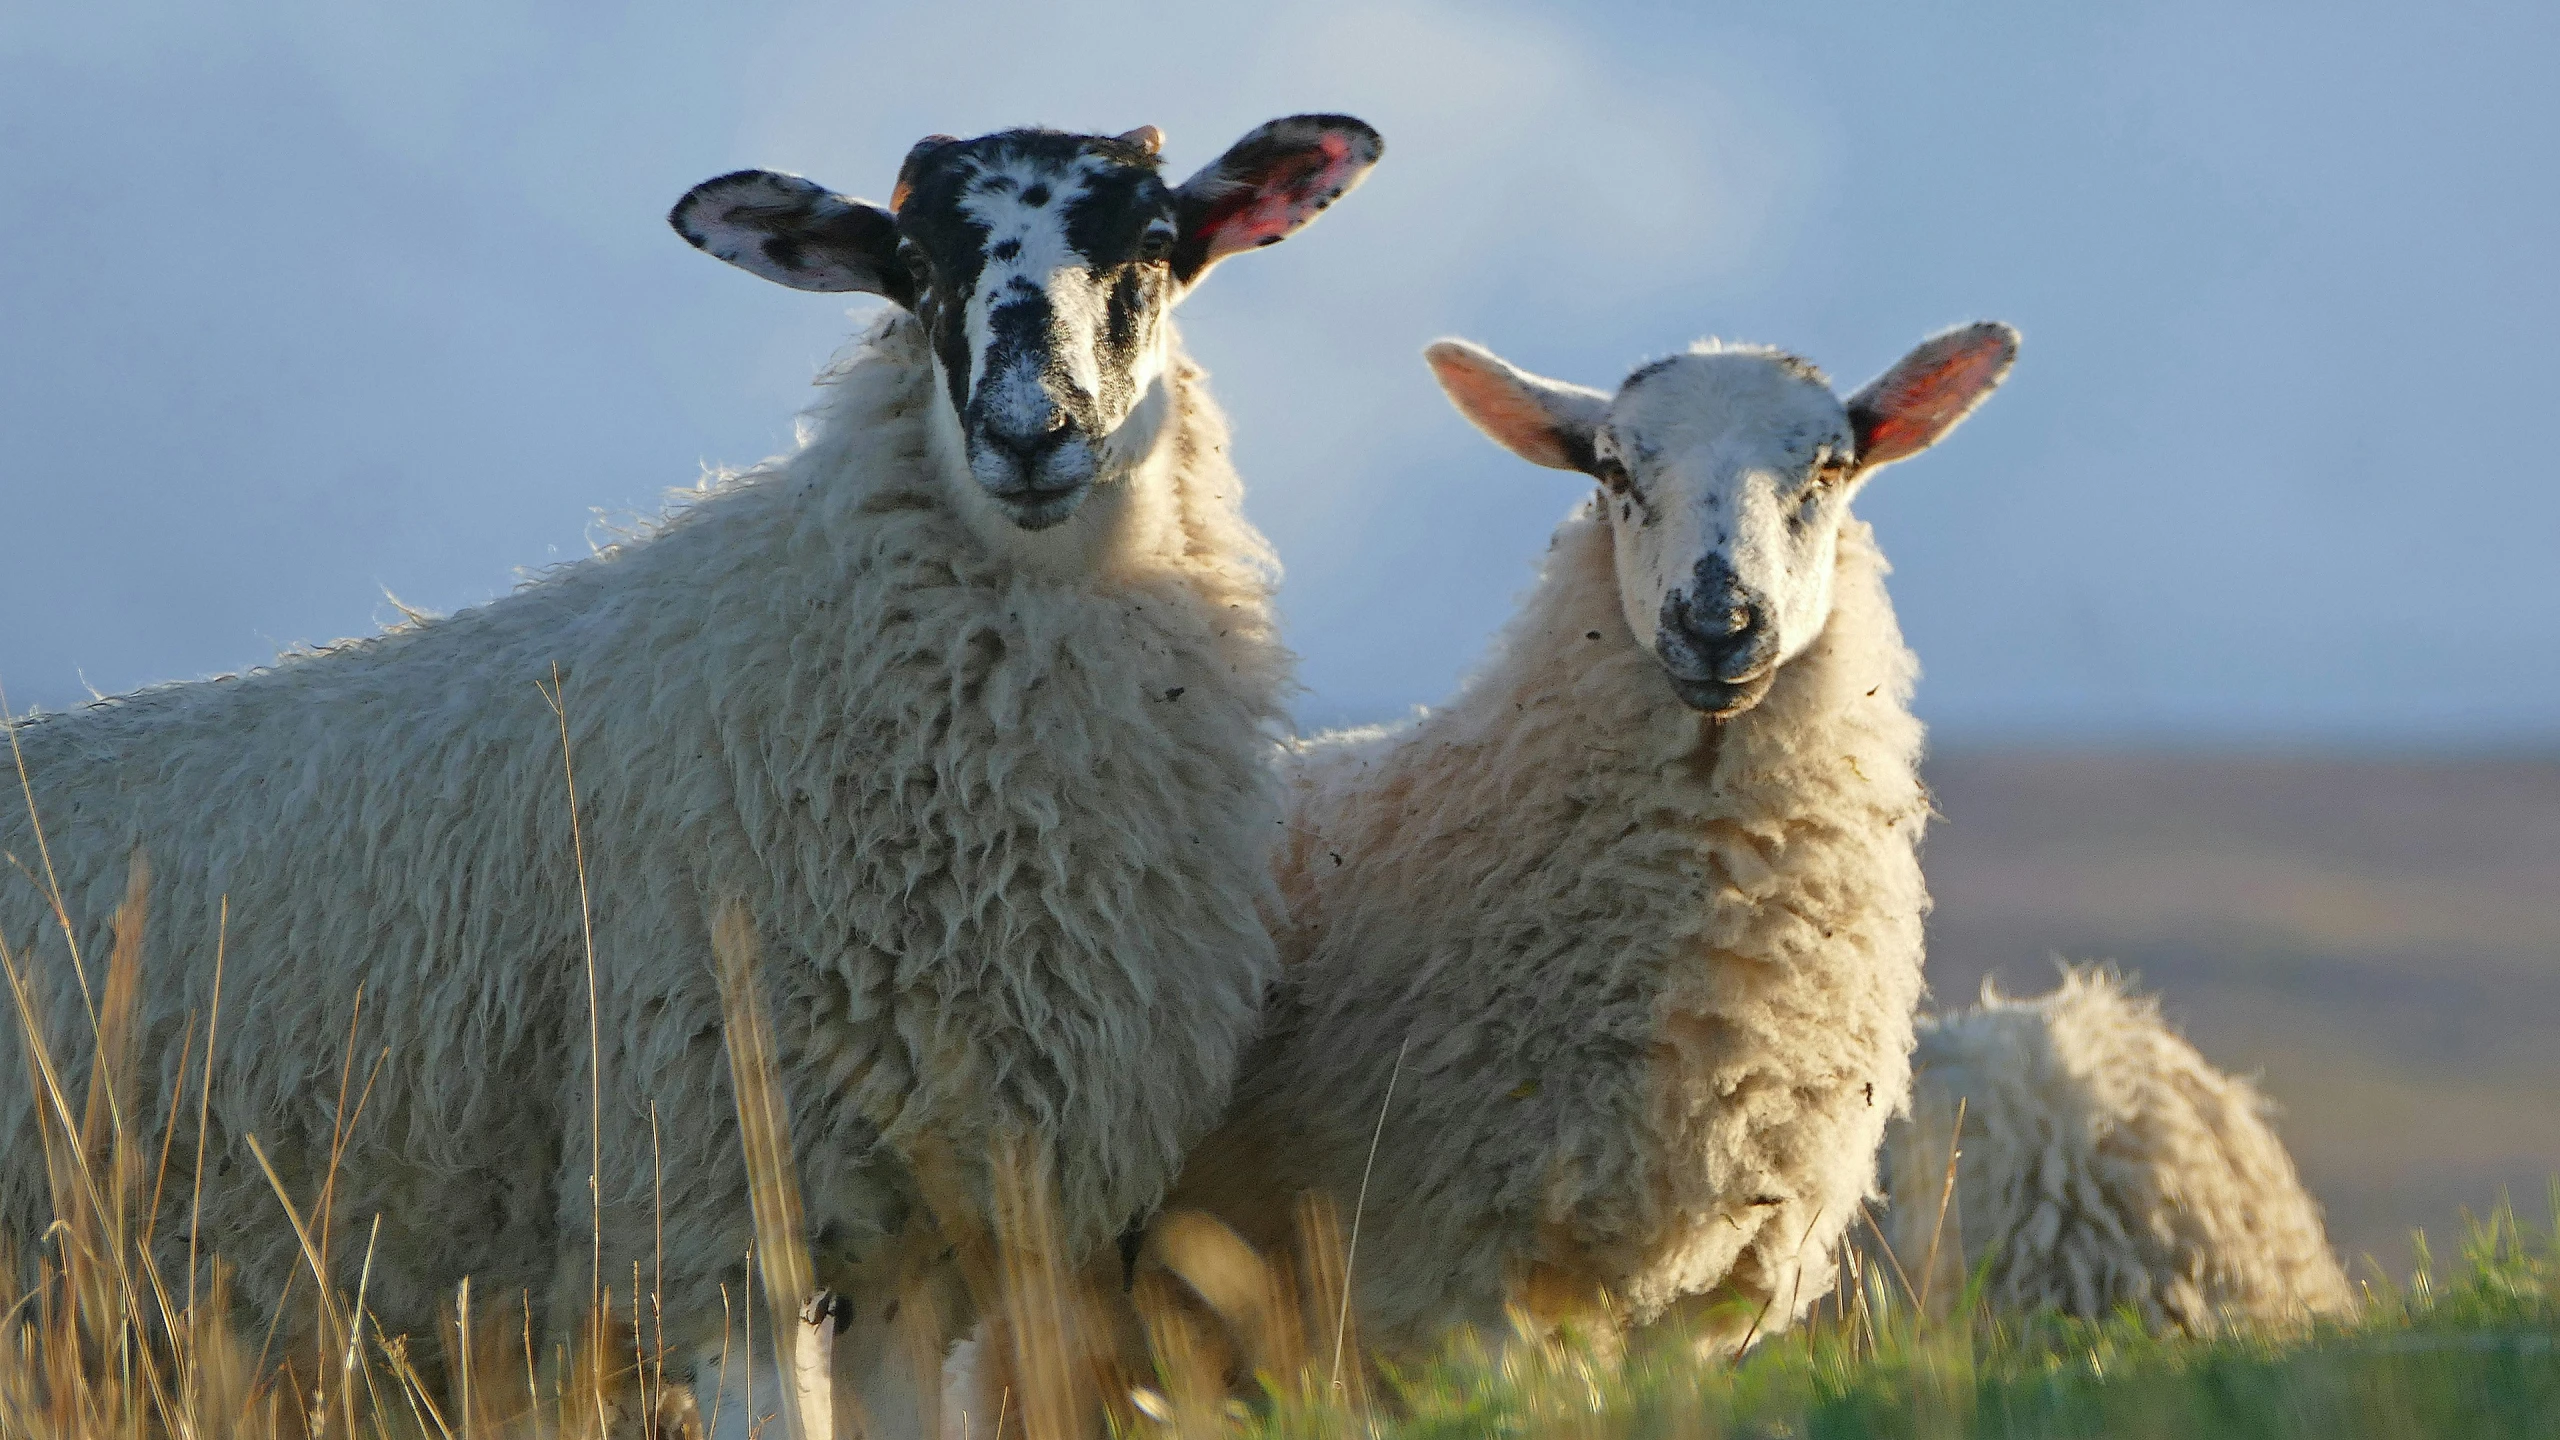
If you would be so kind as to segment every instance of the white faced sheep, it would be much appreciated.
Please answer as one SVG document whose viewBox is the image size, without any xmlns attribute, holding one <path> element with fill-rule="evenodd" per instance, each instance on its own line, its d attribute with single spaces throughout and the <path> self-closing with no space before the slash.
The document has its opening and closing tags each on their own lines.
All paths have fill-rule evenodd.
<svg viewBox="0 0 2560 1440">
<path fill-rule="evenodd" d="M 217 942 L 225 954 L 201 1230 L 256 1302 L 275 1303 L 302 1258 L 244 1138 L 253 1132 L 299 1203 L 331 1173 L 330 1244 L 349 1284 L 378 1214 L 366 1302 L 389 1328 L 424 1331 L 466 1274 L 484 1295 L 550 1294 L 555 1325 L 584 1317 L 594 1273 L 662 1295 L 670 1350 L 713 1357 L 752 1229 L 707 933 L 720 903 L 741 902 L 761 935 L 818 1278 L 854 1302 L 846 1368 L 880 1361 L 891 1277 L 943 1255 L 916 1188 L 920 1149 L 979 1164 L 999 1130 L 1045 1139 L 1065 1243 L 1091 1249 L 1154 1205 L 1192 1139 L 1216 1120 L 1275 959 L 1258 910 L 1279 803 L 1268 757 L 1291 667 L 1275 635 L 1268 550 L 1243 517 L 1222 423 L 1168 313 L 1219 258 L 1288 235 L 1361 180 L 1382 149 L 1375 131 L 1348 116 L 1299 116 L 1266 124 L 1179 187 L 1162 180 L 1153 128 L 1111 138 L 1026 129 L 915 146 L 887 210 L 772 172 L 738 172 L 696 187 L 670 216 L 686 240 L 763 277 L 808 290 L 874 292 L 897 306 L 830 376 L 797 450 L 724 481 L 646 534 L 480 608 L 228 678 L 149 691 L 16 727 L 64 903 L 91 957 L 137 849 L 156 866 L 143 1019 L 154 1080 L 134 1106 L 153 1125 L 178 1089 L 182 1032 L 214 1012 Z M 0 938 L 40 976 L 64 1064 L 85 1069 L 89 1034 L 26 812 L 10 806 L 0 846 L 26 863 L 0 884 Z M 0 1129 L 0 1205 L 25 1244 L 48 1213 L 37 1122 L 23 1087 Z M 359 1073 L 383 1056 L 362 1120 L 334 1139 L 331 1102 L 360 987 Z M 174 1185 L 157 1233 L 185 1256 L 187 1185 Z M 593 931 L 593 1041 L 583 915 Z"/>
<path fill-rule="evenodd" d="M 1557 531 L 1540 578 L 1485 665 L 1450 705 L 1395 730 L 1322 736 L 1299 749 L 1282 858 L 1284 985 L 1225 1122 L 1193 1155 L 1170 1203 L 1206 1211 L 1265 1249 L 1288 1241 L 1292 1196 L 1318 1189 L 1358 1221 L 1355 1293 L 1367 1340 L 1407 1351 L 1456 1323 L 1499 1324 L 1514 1305 L 1549 1323 L 1573 1316 L 1642 1323 L 1692 1295 L 1734 1301 L 1742 1325 L 1782 1326 L 1829 1289 L 1833 1246 L 1872 1189 L 1878 1137 L 1905 1097 L 1926 898 L 1915 850 L 1928 804 L 1915 772 L 1923 734 L 1905 705 L 1915 675 L 1883 586 L 1884 562 L 1849 499 L 1877 469 L 1934 443 L 2005 377 L 2017 339 L 2007 326 L 1979 325 L 1932 338 L 1844 404 L 1810 365 L 1782 352 L 1711 344 L 1637 370 L 1613 396 L 1534 377 L 1469 344 L 1441 342 L 1427 355 L 1458 408 L 1523 459 L 1596 477 L 1601 489 Z"/>
<path fill-rule="evenodd" d="M 1885 1151 L 1892 1247 L 1914 1281 L 1936 1255 L 1931 1290 L 1950 1295 L 1987 1262 L 1985 1301 L 2007 1310 L 2050 1309 L 2095 1320 L 2128 1308 L 2152 1328 L 2208 1332 L 2230 1319 L 2277 1324 L 2348 1309 L 2352 1294 L 2326 1239 L 2318 1210 L 2271 1125 L 2269 1103 L 2247 1080 L 2219 1072 L 2161 1018 L 2156 998 L 2134 996 L 2106 971 L 2071 969 L 2049 995 L 2013 1001 L 1988 988 L 1977 1008 L 1924 1020 L 1919 1028 L 1911 1117 L 1890 1132 Z M 1945 1193 L 1949 1156 L 1958 1155 L 1952 1200 Z"/>
</svg>

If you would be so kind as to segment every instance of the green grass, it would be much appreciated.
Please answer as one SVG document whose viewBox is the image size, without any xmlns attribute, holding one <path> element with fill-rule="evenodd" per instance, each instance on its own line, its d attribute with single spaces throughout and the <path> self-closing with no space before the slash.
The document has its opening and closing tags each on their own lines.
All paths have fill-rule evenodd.
<svg viewBox="0 0 2560 1440">
<path fill-rule="evenodd" d="M 2443 1264 L 2425 1256 L 2407 1286 L 2372 1283 L 2359 1319 L 2290 1334 L 2237 1333 L 2208 1338 L 2150 1337 L 2128 1318 L 2097 1324 L 2042 1317 L 1996 1316 L 1965 1302 L 1955 1318 L 1929 1321 L 1895 1305 L 1874 1269 L 1844 1306 L 1827 1302 L 1813 1324 L 1764 1341 L 1739 1363 L 1697 1358 L 1676 1336 L 1653 1337 L 1618 1357 L 1574 1340 L 1497 1348 L 1460 1343 L 1435 1365 L 1395 1377 L 1398 1414 L 1364 1417 L 1308 1397 L 1284 1398 L 1240 1427 L 1268 1440 L 1358 1435 L 1383 1440 L 1475 1440 L 1479 1437 L 1804 1437 L 1808 1440 L 1968 1437 L 2161 1437 L 2303 1437 L 2560 1436 L 2560 1259 L 2552 1230 L 2521 1226 L 2504 1207 L 2485 1222 L 2469 1223 L 2458 1261 Z"/>
</svg>

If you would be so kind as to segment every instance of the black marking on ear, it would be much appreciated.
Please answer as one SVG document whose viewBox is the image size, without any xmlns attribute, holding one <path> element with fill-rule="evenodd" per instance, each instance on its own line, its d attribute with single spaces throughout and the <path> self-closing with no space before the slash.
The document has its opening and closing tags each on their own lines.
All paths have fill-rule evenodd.
<svg viewBox="0 0 2560 1440">
<path fill-rule="evenodd" d="M 1176 189 L 1179 237 L 1169 259 L 1176 280 L 1188 287 L 1219 257 L 1246 248 L 1264 248 L 1302 227 L 1358 183 L 1383 154 L 1383 140 L 1373 128 L 1353 117 L 1335 114 L 1308 114 L 1279 118 L 1255 129 Z M 1245 227 L 1243 233 L 1228 233 L 1236 223 Z"/>
<path fill-rule="evenodd" d="M 895 218 L 888 210 L 832 192 L 802 177 L 748 169 L 716 177 L 691 188 L 668 213 L 669 224 L 692 246 L 773 282 L 819 292 L 869 291 L 912 309 L 914 288 L 896 257 L 898 238 Z"/>
<path fill-rule="evenodd" d="M 1595 477 L 1604 479 L 1592 434 L 1573 431 L 1561 426 L 1552 426 L 1551 433 L 1570 468 Z"/>
</svg>

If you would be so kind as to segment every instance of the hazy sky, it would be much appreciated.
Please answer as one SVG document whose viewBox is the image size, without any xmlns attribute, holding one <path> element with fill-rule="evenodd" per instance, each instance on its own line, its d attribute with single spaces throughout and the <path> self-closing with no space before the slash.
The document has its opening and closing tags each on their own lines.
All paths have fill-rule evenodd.
<svg viewBox="0 0 2560 1440">
<path fill-rule="evenodd" d="M 259 663 L 281 646 L 369 631 L 405 604 L 444 611 L 486 600 L 713 464 L 746 464 L 784 445 L 810 376 L 855 327 L 842 298 L 786 292 L 690 252 L 661 218 L 690 183 L 747 164 L 794 170 L 877 200 L 915 137 L 1032 122 L 1103 131 L 1160 124 L 1178 177 L 1269 116 L 1333 108 L 1376 123 L 1389 151 L 1366 188 L 1290 244 L 1223 265 L 1184 309 L 1185 333 L 1234 418 L 1254 515 L 1281 550 L 1309 723 L 1380 717 L 1445 694 L 1510 607 L 1576 483 L 1501 456 L 1446 409 L 1415 353 L 1438 334 L 1470 335 L 1530 367 L 1597 385 L 1706 333 L 1788 345 L 1853 387 L 1934 329 L 1985 316 L 2018 323 L 2027 343 L 2010 385 L 1940 451 L 1886 473 L 1860 502 L 1898 566 L 1893 588 L 1926 670 L 1922 706 L 1944 736 L 2512 744 L 2560 739 L 2560 494 L 2549 436 L 2560 313 L 2560 6 L 2500 5 L 1811 6 L 1372 4 L 527 4 L 0 4 L 0 682 L 17 708 Z"/>
</svg>

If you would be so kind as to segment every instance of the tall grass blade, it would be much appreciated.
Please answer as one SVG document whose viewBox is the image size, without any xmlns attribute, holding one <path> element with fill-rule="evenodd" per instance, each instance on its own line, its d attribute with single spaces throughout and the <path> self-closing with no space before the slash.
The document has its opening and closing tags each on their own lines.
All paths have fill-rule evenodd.
<svg viewBox="0 0 2560 1440">
<path fill-rule="evenodd" d="M 791 1152 L 787 1103 L 759 974 L 760 947 L 751 917 L 744 906 L 731 901 L 720 908 L 713 925 L 712 941 L 725 1024 L 725 1033 L 749 1186 L 749 1195 L 778 1368 L 794 1385 L 794 1403 L 785 1407 L 800 1417 L 803 1440 L 824 1440 L 832 1429 L 833 1397 L 813 1390 L 831 1385 L 830 1370 L 804 1368 L 790 1349 L 816 1285 L 807 1250 L 802 1197 Z M 823 1431 L 807 1430 L 811 1417 L 823 1417 Z"/>
</svg>

